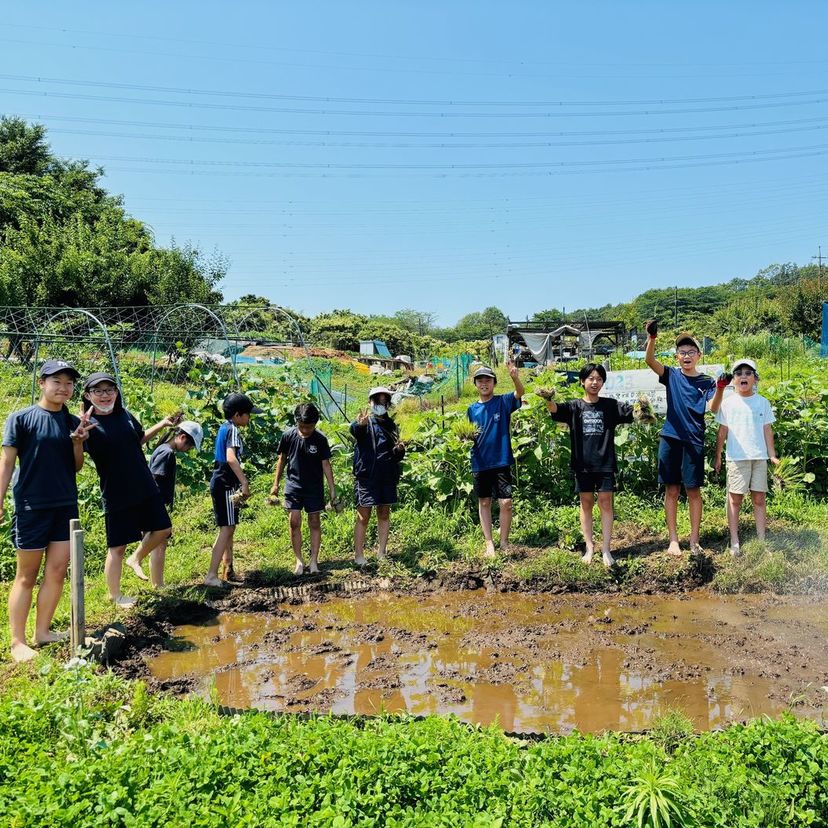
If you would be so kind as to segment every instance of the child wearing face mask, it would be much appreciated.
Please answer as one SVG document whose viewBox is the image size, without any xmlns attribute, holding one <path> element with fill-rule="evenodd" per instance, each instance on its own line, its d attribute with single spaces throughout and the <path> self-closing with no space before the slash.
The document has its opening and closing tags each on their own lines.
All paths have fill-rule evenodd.
<svg viewBox="0 0 828 828">
<path fill-rule="evenodd" d="M 141 559 L 171 535 L 171 522 L 142 447 L 163 429 L 176 425 L 179 416 L 167 417 L 145 431 L 140 423 L 123 405 L 117 380 L 109 373 L 99 372 L 89 376 L 84 386 L 83 409 L 96 426 L 88 436 L 84 447 L 94 462 L 98 473 L 104 508 L 108 552 L 105 564 L 105 577 L 111 600 L 121 608 L 133 607 L 136 601 L 121 594 L 121 579 L 125 550 L 130 543 L 142 541 L 137 554 Z"/>
<path fill-rule="evenodd" d="M 749 359 L 736 360 L 732 367 L 734 392 L 725 398 L 716 417 L 719 424 L 715 458 L 715 469 L 718 475 L 721 469 L 722 451 L 726 441 L 727 489 L 728 493 L 727 512 L 730 535 L 730 552 L 736 558 L 740 553 L 739 530 L 739 512 L 745 495 L 749 492 L 752 500 L 758 539 L 764 540 L 766 528 L 766 493 L 768 489 L 768 460 L 774 465 L 780 464 L 776 454 L 772 427 L 775 417 L 769 401 L 755 390 L 759 378 L 755 362 Z"/>
<path fill-rule="evenodd" d="M 397 488 L 401 472 L 401 462 L 405 454 L 405 447 L 400 439 L 398 426 L 387 413 L 391 403 L 391 390 L 385 387 L 371 388 L 368 397 L 371 411 L 361 411 L 355 421 L 351 423 L 350 432 L 356 442 L 353 464 L 357 510 L 357 520 L 355 526 L 355 562 L 359 567 L 365 564 L 364 552 L 365 538 L 372 510 L 376 508 L 377 518 L 378 547 L 377 558 L 385 557 L 390 526 L 390 506 L 397 502 Z"/>
</svg>

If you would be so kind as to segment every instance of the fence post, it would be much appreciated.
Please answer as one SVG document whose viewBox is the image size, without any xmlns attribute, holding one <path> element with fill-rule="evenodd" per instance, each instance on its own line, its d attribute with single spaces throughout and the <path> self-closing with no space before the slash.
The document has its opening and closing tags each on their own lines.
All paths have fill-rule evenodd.
<svg viewBox="0 0 828 828">
<path fill-rule="evenodd" d="M 444 396 L 442 393 L 440 398 L 441 406 L 441 428 L 444 432 L 445 428 L 445 419 L 444 400 Z"/>
<path fill-rule="evenodd" d="M 79 520 L 74 519 L 70 521 L 70 586 L 71 608 L 70 640 L 72 653 L 76 652 L 78 647 L 85 647 L 85 613 L 84 590 L 84 534 Z"/>
<path fill-rule="evenodd" d="M 343 412 L 345 421 L 348 421 L 347 413 L 348 391 L 348 387 L 346 383 L 344 386 Z"/>
</svg>

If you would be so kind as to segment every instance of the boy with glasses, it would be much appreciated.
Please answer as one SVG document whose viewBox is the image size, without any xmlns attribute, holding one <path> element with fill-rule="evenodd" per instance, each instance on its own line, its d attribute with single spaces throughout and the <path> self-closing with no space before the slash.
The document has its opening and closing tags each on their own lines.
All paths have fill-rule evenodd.
<svg viewBox="0 0 828 828">
<path fill-rule="evenodd" d="M 756 385 L 759 379 L 755 363 L 749 359 L 740 359 L 733 364 L 733 384 L 736 393 L 732 393 L 724 400 L 716 417 L 719 427 L 716 446 L 715 469 L 718 474 L 721 468 L 722 448 L 727 441 L 727 512 L 730 535 L 730 552 L 735 557 L 740 555 L 739 530 L 739 513 L 745 494 L 750 493 L 753 504 L 757 535 L 760 540 L 764 540 L 766 528 L 766 493 L 768 489 L 768 459 L 775 466 L 780 462 L 776 455 L 772 425 L 775 416 L 768 400 L 756 392 Z"/>
<path fill-rule="evenodd" d="M 681 555 L 677 526 L 678 502 L 682 484 L 686 491 L 690 521 L 690 551 L 692 555 L 704 554 L 700 543 L 700 528 L 702 513 L 701 487 L 704 481 L 704 453 L 705 411 L 718 412 L 724 389 L 731 379 L 727 374 L 716 380 L 696 370 L 702 351 L 699 343 L 690 333 L 681 333 L 675 341 L 678 368 L 664 366 L 654 355 L 658 328 L 657 320 L 650 320 L 644 325 L 648 335 L 645 357 L 646 364 L 658 375 L 660 383 L 666 386 L 667 414 L 660 438 L 658 461 L 659 483 L 665 486 L 664 508 L 669 537 L 668 554 Z"/>
</svg>

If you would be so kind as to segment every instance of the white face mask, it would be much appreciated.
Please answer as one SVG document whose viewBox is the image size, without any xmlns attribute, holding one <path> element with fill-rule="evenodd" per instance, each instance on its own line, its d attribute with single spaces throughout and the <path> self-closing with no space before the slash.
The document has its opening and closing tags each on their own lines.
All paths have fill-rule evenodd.
<svg viewBox="0 0 828 828">
<path fill-rule="evenodd" d="M 387 407 L 383 405 L 377 404 L 372 404 L 371 408 L 373 413 L 377 416 L 381 416 L 387 414 Z"/>
<path fill-rule="evenodd" d="M 94 408 L 95 412 L 104 415 L 110 414 L 114 410 L 115 404 L 114 400 L 109 406 L 105 406 L 99 403 L 94 403 Z"/>
</svg>

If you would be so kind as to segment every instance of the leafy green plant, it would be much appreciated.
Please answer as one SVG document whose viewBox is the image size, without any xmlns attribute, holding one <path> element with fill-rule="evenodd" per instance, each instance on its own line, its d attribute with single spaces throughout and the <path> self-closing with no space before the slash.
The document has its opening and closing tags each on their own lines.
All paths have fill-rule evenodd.
<svg viewBox="0 0 828 828">
<path fill-rule="evenodd" d="M 691 825 L 692 814 L 688 806 L 683 789 L 682 780 L 670 769 L 658 768 L 653 760 L 650 766 L 639 772 L 623 793 L 624 819 L 628 822 L 634 819 L 634 824 L 640 828 L 667 828 Z"/>
</svg>

